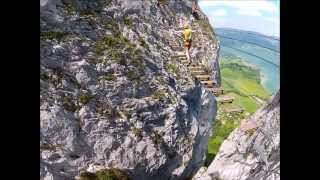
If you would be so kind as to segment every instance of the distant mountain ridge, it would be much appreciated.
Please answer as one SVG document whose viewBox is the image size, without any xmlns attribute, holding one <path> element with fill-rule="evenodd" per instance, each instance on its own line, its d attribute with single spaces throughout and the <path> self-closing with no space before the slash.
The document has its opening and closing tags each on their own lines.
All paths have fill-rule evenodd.
<svg viewBox="0 0 320 180">
<path fill-rule="evenodd" d="M 231 28 L 216 28 L 215 30 L 218 37 L 219 37 L 219 35 L 244 41 L 250 42 L 254 44 L 258 44 L 258 45 L 272 49 L 276 51 L 280 51 L 280 47 L 279 38 L 277 37 L 268 36 L 257 32 L 242 30 Z"/>
<path fill-rule="evenodd" d="M 263 36 L 267 38 L 273 39 L 279 41 L 280 41 L 280 38 L 276 36 L 271 36 L 263 34 L 258 32 L 246 30 L 244 30 L 233 28 L 225 27 L 227 28 L 216 28 L 216 30 L 220 29 L 221 30 L 227 30 L 231 31 L 244 32 L 250 34 L 261 36 Z"/>
</svg>

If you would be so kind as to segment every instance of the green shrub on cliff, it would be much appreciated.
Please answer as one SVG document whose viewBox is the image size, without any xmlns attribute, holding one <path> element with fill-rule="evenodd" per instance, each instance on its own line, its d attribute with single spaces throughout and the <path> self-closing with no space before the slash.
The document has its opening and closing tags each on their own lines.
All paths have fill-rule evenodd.
<svg viewBox="0 0 320 180">
<path fill-rule="evenodd" d="M 132 27 L 133 23 L 131 19 L 126 15 L 127 16 L 123 16 L 124 24 L 127 25 L 130 29 Z"/>
<path fill-rule="evenodd" d="M 109 168 L 111 169 L 106 169 L 100 170 L 95 173 L 87 172 L 82 172 L 80 175 L 80 180 L 130 180 L 128 176 L 127 176 L 125 172 L 115 168 Z"/>
</svg>

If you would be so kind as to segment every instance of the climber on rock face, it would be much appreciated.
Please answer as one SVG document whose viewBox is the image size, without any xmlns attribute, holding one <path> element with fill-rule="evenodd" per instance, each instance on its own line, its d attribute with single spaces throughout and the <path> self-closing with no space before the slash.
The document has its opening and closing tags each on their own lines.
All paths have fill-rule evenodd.
<svg viewBox="0 0 320 180">
<path fill-rule="evenodd" d="M 185 22 L 182 24 L 184 24 L 182 28 L 182 31 L 172 31 L 175 33 L 181 33 L 182 35 L 182 36 L 184 43 L 183 45 L 185 49 L 186 53 L 187 60 L 189 61 L 189 66 L 192 62 L 190 56 L 190 51 L 192 40 L 192 32 L 196 32 L 194 31 L 192 31 L 190 27 L 189 23 Z"/>
<path fill-rule="evenodd" d="M 192 31 L 187 23 L 186 25 L 184 25 L 182 33 L 184 41 L 184 45 L 186 52 L 187 60 L 190 62 L 189 65 L 191 64 L 190 51 L 192 39 L 191 40 L 192 36 Z"/>
</svg>

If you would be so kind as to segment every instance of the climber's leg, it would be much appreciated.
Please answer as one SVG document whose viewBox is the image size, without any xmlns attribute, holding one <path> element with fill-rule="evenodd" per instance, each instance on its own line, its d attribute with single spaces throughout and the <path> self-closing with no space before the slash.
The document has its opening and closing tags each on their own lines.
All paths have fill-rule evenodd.
<svg viewBox="0 0 320 180">
<path fill-rule="evenodd" d="M 190 59 L 189 52 L 188 48 L 185 48 L 187 60 L 190 62 Z"/>
<path fill-rule="evenodd" d="M 193 63 L 192 62 L 190 54 L 191 42 L 191 40 L 189 40 L 187 46 L 187 59 L 190 63 L 189 64 Z"/>
<path fill-rule="evenodd" d="M 189 52 L 187 44 L 187 43 L 186 41 L 184 45 L 185 53 L 186 57 L 189 62 L 190 62 Z"/>
</svg>

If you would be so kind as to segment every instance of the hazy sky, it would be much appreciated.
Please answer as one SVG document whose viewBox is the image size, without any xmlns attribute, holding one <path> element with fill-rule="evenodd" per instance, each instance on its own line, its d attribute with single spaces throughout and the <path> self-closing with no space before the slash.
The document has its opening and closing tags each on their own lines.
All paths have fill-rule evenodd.
<svg viewBox="0 0 320 180">
<path fill-rule="evenodd" d="M 227 27 L 246 30 L 255 31 L 263 34 L 268 35 L 279 37 L 280 27 L 280 0 L 199 0 L 199 5 L 200 7 L 208 17 L 214 28 L 219 27 Z"/>
</svg>

